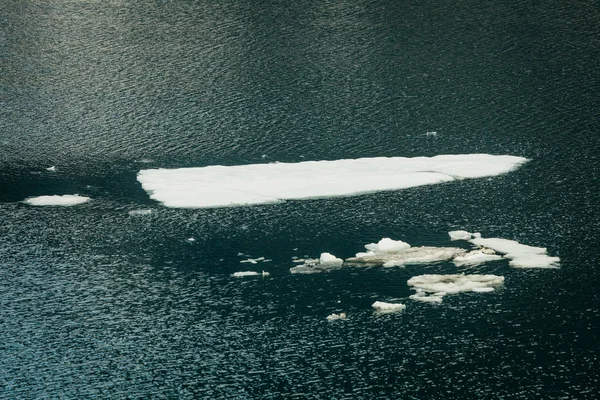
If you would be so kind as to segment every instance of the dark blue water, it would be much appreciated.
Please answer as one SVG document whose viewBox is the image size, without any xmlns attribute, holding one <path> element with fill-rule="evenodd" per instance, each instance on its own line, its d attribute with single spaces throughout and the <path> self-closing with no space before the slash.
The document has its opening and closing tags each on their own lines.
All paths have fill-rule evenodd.
<svg viewBox="0 0 600 400">
<path fill-rule="evenodd" d="M 600 183 L 600 3 L 596 1 L 457 1 L 445 4 L 431 1 L 106 1 L 2 0 L 0 10 L 0 398 L 448 398 L 594 398 L 599 383 Z M 414 156 L 465 153 L 508 154 L 529 157 L 533 161 L 508 175 L 346 198 L 294 201 L 274 205 L 204 210 L 169 210 L 150 200 L 135 178 L 139 169 L 389 156 Z M 562 260 L 560 270 L 513 269 L 505 261 L 457 271 L 505 275 L 505 287 L 490 294 L 465 293 L 448 297 L 438 306 L 411 301 L 406 279 L 424 273 L 456 273 L 457 267 L 448 263 L 400 268 L 345 268 L 324 274 L 290 275 L 291 256 L 317 256 L 325 250 L 341 257 L 353 256 L 365 244 L 387 236 L 417 245 L 449 245 L 447 230 L 464 229 L 544 247 Z M 28 206 L 20 202 L 28 196 L 77 193 L 92 197 L 91 203 L 69 208 Z M 404 302 L 408 306 L 403 314 L 377 315 L 370 308 L 375 300 Z M 230 273 L 255 268 L 269 270 L 270 278 L 233 279 Z M 274 260 L 258 267 L 240 263 L 239 253 Z M 348 320 L 329 324 L 324 318 L 333 312 L 347 312 Z M 129 210 L 152 208 L 150 216 L 129 216 Z"/>
</svg>

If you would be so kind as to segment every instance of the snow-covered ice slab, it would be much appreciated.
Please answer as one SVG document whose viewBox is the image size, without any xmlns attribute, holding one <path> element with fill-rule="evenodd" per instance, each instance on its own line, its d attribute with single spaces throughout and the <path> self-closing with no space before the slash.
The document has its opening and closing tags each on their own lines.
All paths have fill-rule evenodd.
<svg viewBox="0 0 600 400">
<path fill-rule="evenodd" d="M 560 257 L 548 256 L 546 248 L 530 246 L 522 244 L 516 241 L 500 238 L 483 238 L 480 233 L 472 233 L 465 231 L 452 231 L 448 233 L 452 240 L 466 240 L 482 248 L 483 252 L 489 254 L 485 249 L 491 249 L 502 254 L 504 258 L 509 259 L 509 265 L 518 268 L 559 268 Z M 473 254 L 473 261 L 476 255 L 474 251 L 462 257 L 455 258 L 455 263 L 468 263 L 469 254 Z M 493 261 L 490 257 L 489 261 Z"/>
<path fill-rule="evenodd" d="M 519 268 L 557 268 L 560 261 L 559 257 L 548 256 L 546 248 L 536 247 L 522 244 L 512 240 L 497 238 L 476 238 L 470 240 L 471 243 L 493 249 L 498 252 L 504 254 L 504 257 L 510 260 L 509 265 Z"/>
<path fill-rule="evenodd" d="M 385 157 L 287 163 L 254 164 L 237 166 L 213 166 L 194 168 L 166 169 L 146 169 L 139 172 L 137 178 L 150 197 L 168 207 L 181 208 L 201 208 L 235 206 L 280 202 L 284 200 L 347 196 L 380 191 L 393 190 L 452 181 L 458 179 L 487 177 L 506 173 L 529 161 L 525 158 L 506 155 L 468 154 L 410 158 L 398 157 Z"/>
<path fill-rule="evenodd" d="M 372 304 L 373 308 L 378 311 L 383 313 L 387 313 L 403 311 L 405 308 L 406 310 L 406 305 L 399 303 L 390 303 L 378 301 L 377 301 Z"/>
<path fill-rule="evenodd" d="M 393 240 L 389 238 L 383 238 L 377 243 L 372 243 L 365 245 L 367 252 L 358 252 L 355 257 L 349 258 L 345 260 L 347 264 L 370 265 L 382 265 L 388 267 L 437 262 L 453 259 L 456 256 L 464 254 L 466 250 L 460 248 L 448 247 L 432 247 L 428 246 L 414 247 L 407 243 L 400 240 Z"/>
<path fill-rule="evenodd" d="M 35 206 L 71 206 L 81 204 L 89 201 L 91 199 L 88 197 L 76 195 L 53 195 L 33 197 L 28 198 L 24 200 L 24 203 Z"/>
<path fill-rule="evenodd" d="M 494 291 L 494 287 L 501 286 L 504 282 L 504 277 L 495 275 L 470 275 L 456 274 L 442 275 L 426 274 L 413 277 L 407 281 L 408 285 L 413 287 L 418 292 L 409 298 L 419 301 L 428 302 L 440 303 L 445 295 L 463 292 L 490 292 Z"/>
</svg>

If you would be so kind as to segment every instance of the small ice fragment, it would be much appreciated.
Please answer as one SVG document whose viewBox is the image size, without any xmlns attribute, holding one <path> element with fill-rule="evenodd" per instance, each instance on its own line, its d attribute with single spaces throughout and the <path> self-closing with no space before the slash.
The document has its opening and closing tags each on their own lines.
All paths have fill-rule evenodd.
<svg viewBox="0 0 600 400">
<path fill-rule="evenodd" d="M 341 320 L 345 320 L 347 316 L 345 312 L 343 312 L 338 314 L 334 313 L 333 313 L 326 317 L 326 318 L 328 321 Z"/>
<path fill-rule="evenodd" d="M 240 252 L 238 252 L 237 256 L 245 256 L 245 254 Z"/>
<path fill-rule="evenodd" d="M 256 276 L 261 275 L 257 272 L 251 271 L 243 271 L 239 272 L 236 272 L 231 276 L 236 277 L 241 277 L 252 276 Z"/>
<path fill-rule="evenodd" d="M 458 266 L 465 265 L 477 265 L 482 264 L 486 262 L 500 260 L 504 257 L 497 255 L 493 249 L 485 248 L 479 248 L 471 251 L 465 254 L 457 255 L 453 260 L 454 264 Z"/>
<path fill-rule="evenodd" d="M 262 272 L 262 276 L 265 277 L 270 276 L 270 273 L 263 270 Z"/>
<path fill-rule="evenodd" d="M 260 257 L 254 260 L 258 261 L 264 261 L 265 259 L 265 257 Z"/>
<path fill-rule="evenodd" d="M 377 243 L 372 243 L 365 245 L 365 248 L 370 251 L 377 253 L 392 252 L 396 252 L 400 251 L 405 250 L 411 247 L 409 244 L 400 240 L 393 240 L 389 238 L 383 238 Z"/>
<path fill-rule="evenodd" d="M 30 205 L 37 206 L 71 206 L 81 204 L 89 201 L 91 199 L 88 197 L 76 195 L 59 195 L 45 196 L 31 197 L 24 200 L 25 203 Z"/>
<path fill-rule="evenodd" d="M 263 261 L 264 263 L 268 262 L 272 262 L 274 260 L 270 259 L 264 259 Z"/>
<path fill-rule="evenodd" d="M 454 231 L 449 231 L 448 233 L 452 241 L 461 240 L 468 240 L 472 239 L 474 234 L 470 232 L 462 230 L 458 230 Z"/>
<path fill-rule="evenodd" d="M 319 263 L 322 264 L 339 265 L 343 264 L 343 260 L 339 258 L 338 258 L 331 254 L 326 252 L 322 253 L 321 253 L 319 260 Z"/>
<path fill-rule="evenodd" d="M 431 137 L 437 136 L 437 131 L 427 131 L 426 134 L 426 136 Z"/>
<path fill-rule="evenodd" d="M 137 210 L 132 210 L 127 213 L 132 216 L 137 216 L 148 215 L 152 213 L 152 210 L 150 209 L 135 209 Z"/>
<path fill-rule="evenodd" d="M 381 312 L 395 312 L 404 310 L 406 307 L 406 305 L 399 303 L 389 303 L 378 301 L 377 301 L 372 304 L 372 307 Z"/>
<path fill-rule="evenodd" d="M 242 260 L 241 259 L 240 263 L 246 263 L 257 264 L 257 260 L 249 258 L 250 259 Z"/>
<path fill-rule="evenodd" d="M 297 263 L 304 263 L 305 261 L 305 259 L 300 259 L 296 258 L 292 260 L 292 262 Z"/>
<path fill-rule="evenodd" d="M 191 237 L 185 240 L 189 241 L 187 242 L 194 242 L 197 240 L 193 237 Z"/>
<path fill-rule="evenodd" d="M 55 166 L 51 166 L 51 167 L 46 168 L 46 170 L 52 172 L 56 172 L 56 168 Z"/>
<path fill-rule="evenodd" d="M 264 153 L 261 157 L 261 158 L 266 159 L 267 157 L 266 153 L 265 155 Z"/>
</svg>

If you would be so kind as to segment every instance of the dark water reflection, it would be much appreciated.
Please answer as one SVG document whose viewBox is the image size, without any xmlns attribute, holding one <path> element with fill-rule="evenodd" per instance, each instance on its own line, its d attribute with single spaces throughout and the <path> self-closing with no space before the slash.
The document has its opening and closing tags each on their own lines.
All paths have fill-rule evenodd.
<svg viewBox="0 0 600 400">
<path fill-rule="evenodd" d="M 534 3 L 323 1 L 295 2 L 112 1 L 11 1 L 0 3 L 0 83 L 0 397 L 5 398 L 290 398 L 592 398 L 598 380 L 598 229 L 598 119 L 600 39 L 597 2 Z M 138 169 L 383 156 L 412 156 L 479 152 L 525 156 L 533 161 L 509 175 L 364 196 L 216 210 L 169 210 L 149 200 L 135 179 Z M 516 270 L 501 262 L 459 271 L 505 275 L 505 287 L 495 293 L 450 295 L 439 307 L 410 301 L 406 279 L 424 273 L 456 273 L 453 264 L 366 269 L 348 268 L 316 275 L 290 275 L 291 257 L 318 256 L 324 250 L 346 258 L 385 235 L 417 245 L 449 245 L 447 230 L 467 229 L 543 247 L 562 259 L 561 270 Z M 72 208 L 32 208 L 18 202 L 29 196 L 76 193 L 91 196 L 92 202 Z M 375 300 L 406 302 L 407 310 L 400 315 L 379 315 L 370 308 Z M 249 269 L 270 271 L 271 277 L 234 279 L 231 273 Z M 263 256 L 274 261 L 258 265 L 239 264 L 242 258 Z M 349 319 L 328 324 L 326 315 L 346 311 Z M 152 208 L 151 215 L 129 216 L 129 210 Z M 44 170 L 55 164 L 56 174 Z"/>
</svg>

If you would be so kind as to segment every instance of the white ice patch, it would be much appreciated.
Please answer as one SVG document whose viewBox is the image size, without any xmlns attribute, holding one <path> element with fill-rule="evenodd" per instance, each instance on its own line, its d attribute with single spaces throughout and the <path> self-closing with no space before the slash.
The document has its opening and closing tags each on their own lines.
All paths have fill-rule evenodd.
<svg viewBox="0 0 600 400">
<path fill-rule="evenodd" d="M 314 273 L 327 272 L 341 268 L 343 264 L 343 260 L 338 258 L 333 255 L 329 253 L 322 253 L 319 259 L 312 259 L 308 258 L 304 259 L 293 260 L 293 262 L 298 262 L 302 261 L 303 264 L 290 268 L 290 272 L 294 274 L 310 274 Z"/>
<path fill-rule="evenodd" d="M 407 243 L 400 241 L 393 240 L 389 238 L 383 238 L 377 244 L 373 243 L 365 245 L 365 248 L 370 251 L 357 253 L 355 257 L 347 258 L 346 262 L 352 264 L 361 264 L 382 265 L 386 267 L 401 266 L 409 264 L 419 264 L 449 260 L 456 256 L 467 252 L 463 249 L 448 247 L 431 247 L 427 246 L 417 247 L 412 247 Z"/>
<path fill-rule="evenodd" d="M 469 240 L 473 238 L 476 238 L 481 237 L 481 234 L 477 232 L 478 233 L 473 233 L 466 231 L 462 230 L 458 230 L 456 231 L 452 231 L 448 232 L 449 236 L 452 241 L 461 240 Z"/>
<path fill-rule="evenodd" d="M 454 257 L 453 261 L 455 265 L 459 266 L 466 265 L 473 266 L 483 264 L 487 262 L 500 260 L 504 258 L 499 255 L 495 254 L 494 250 L 487 248 L 483 248 L 470 251 L 468 253 Z"/>
<path fill-rule="evenodd" d="M 406 305 L 399 303 L 390 303 L 378 301 L 377 301 L 372 304 L 373 308 L 380 312 L 396 312 L 403 311 L 406 307 Z"/>
<path fill-rule="evenodd" d="M 135 209 L 137 210 L 132 210 L 128 212 L 129 215 L 134 216 L 140 216 L 149 215 L 153 212 L 152 211 L 151 209 Z"/>
<path fill-rule="evenodd" d="M 234 206 L 280 202 L 284 200 L 347 196 L 380 191 L 393 190 L 452 181 L 457 179 L 474 178 L 499 175 L 510 171 L 527 162 L 526 158 L 504 155 L 469 154 L 465 155 L 441 155 L 433 157 L 417 157 L 413 158 L 395 157 L 385 157 L 290 163 L 255 164 L 236 166 L 213 166 L 194 168 L 166 169 L 148 169 L 139 171 L 137 179 L 152 198 L 168 207 L 181 208 L 200 208 Z"/>
<path fill-rule="evenodd" d="M 240 263 L 247 263 L 256 264 L 259 262 L 267 262 L 272 260 L 266 260 L 265 257 L 259 257 L 255 259 L 250 258 L 243 260 L 240 261 Z"/>
<path fill-rule="evenodd" d="M 326 317 L 327 320 L 330 321 L 341 320 L 345 320 L 347 316 L 345 312 L 344 314 L 343 312 L 338 314 L 334 313 L 333 313 Z"/>
<path fill-rule="evenodd" d="M 427 274 L 413 277 L 407 281 L 408 285 L 417 290 L 416 294 L 410 296 L 411 299 L 419 301 L 440 303 L 445 295 L 463 292 L 489 292 L 494 291 L 494 287 L 501 286 L 504 281 L 504 277 L 493 275 L 465 275 L 461 274 L 439 275 Z"/>
<path fill-rule="evenodd" d="M 504 257 L 510 260 L 509 265 L 519 268 L 557 268 L 561 258 L 548 256 L 546 248 L 537 247 L 521 244 L 516 241 L 499 238 L 476 238 L 469 241 L 477 246 L 484 246 L 493 249 L 498 252 L 504 254 Z"/>
<path fill-rule="evenodd" d="M 395 252 L 405 250 L 411 248 L 411 245 L 407 243 L 400 240 L 393 240 L 389 238 L 383 238 L 377 243 L 372 243 L 365 245 L 365 248 L 370 251 L 376 253 L 382 253 Z"/>
<path fill-rule="evenodd" d="M 236 272 L 231 275 L 234 277 L 239 277 L 237 278 L 252 276 L 256 276 L 260 275 L 260 273 L 253 271 L 239 271 L 241 272 Z"/>
<path fill-rule="evenodd" d="M 319 260 L 319 264 L 332 264 L 339 265 L 343 264 L 343 260 L 334 256 L 334 255 L 331 254 L 326 252 L 321 254 Z"/>
<path fill-rule="evenodd" d="M 24 200 L 25 203 L 30 205 L 37 206 L 71 206 L 81 204 L 89 201 L 91 199 L 88 197 L 76 195 L 59 195 L 45 196 L 31 197 Z"/>
</svg>

